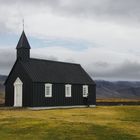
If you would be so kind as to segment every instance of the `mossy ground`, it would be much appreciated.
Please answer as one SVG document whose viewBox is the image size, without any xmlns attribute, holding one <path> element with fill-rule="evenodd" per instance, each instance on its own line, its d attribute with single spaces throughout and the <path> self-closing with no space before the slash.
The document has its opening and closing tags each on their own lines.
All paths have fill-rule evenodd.
<svg viewBox="0 0 140 140">
<path fill-rule="evenodd" d="M 102 106 L 94 108 L 88 108 L 66 109 L 43 110 L 41 111 L 33 111 L 26 109 L 0 109 L 0 140 L 140 140 L 140 106 Z"/>
</svg>

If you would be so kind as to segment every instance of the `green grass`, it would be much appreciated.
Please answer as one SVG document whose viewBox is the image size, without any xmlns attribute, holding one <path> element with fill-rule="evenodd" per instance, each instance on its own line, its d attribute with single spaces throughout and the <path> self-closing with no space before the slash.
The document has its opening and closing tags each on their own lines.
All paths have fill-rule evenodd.
<svg viewBox="0 0 140 140">
<path fill-rule="evenodd" d="M 140 106 L 108 106 L 110 107 L 105 106 L 103 107 L 90 108 L 64 109 L 45 110 L 39 111 L 33 111 L 25 109 L 16 109 L 12 110 L 8 109 L 0 109 L 0 140 L 140 140 Z"/>
</svg>

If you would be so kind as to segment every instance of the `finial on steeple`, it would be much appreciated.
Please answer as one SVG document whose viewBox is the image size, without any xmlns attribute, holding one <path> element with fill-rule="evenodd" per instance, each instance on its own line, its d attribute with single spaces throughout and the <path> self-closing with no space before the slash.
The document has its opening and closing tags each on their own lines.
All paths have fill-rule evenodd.
<svg viewBox="0 0 140 140">
<path fill-rule="evenodd" d="M 24 29 L 24 17 L 22 21 L 23 27 L 23 31 Z"/>
</svg>

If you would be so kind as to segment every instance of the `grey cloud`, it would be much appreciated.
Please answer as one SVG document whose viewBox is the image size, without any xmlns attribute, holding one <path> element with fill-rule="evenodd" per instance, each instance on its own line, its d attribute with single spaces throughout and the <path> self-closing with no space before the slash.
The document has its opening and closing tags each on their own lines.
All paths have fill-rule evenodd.
<svg viewBox="0 0 140 140">
<path fill-rule="evenodd" d="M 59 13 L 63 15 L 70 15 L 79 17 L 79 16 L 87 18 L 91 18 L 94 20 L 98 19 L 107 21 L 110 20 L 113 22 L 123 22 L 127 23 L 129 21 L 130 23 L 139 22 L 140 20 L 140 1 L 138 0 L 105 0 L 91 1 L 80 0 L 78 1 L 71 1 L 70 3 L 66 4 L 61 3 L 55 7 L 53 4 L 52 8 L 53 12 L 55 12 Z"/>
<path fill-rule="evenodd" d="M 27 9 L 25 5 L 29 5 L 33 7 L 35 7 L 39 9 L 39 6 L 43 7 L 47 9 L 51 9 L 52 12 L 56 14 L 60 14 L 64 16 L 75 16 L 79 17 L 79 16 L 83 17 L 96 18 L 106 20 L 110 19 L 113 21 L 125 21 L 136 22 L 140 21 L 140 0 L 95 0 L 77 0 L 79 1 L 73 0 L 23 0 L 11 0 L 13 1 L 5 0 L 0 0 L 0 3 L 3 4 L 9 4 L 13 5 L 16 4 L 22 6 L 23 10 Z"/>
<path fill-rule="evenodd" d="M 100 67 L 96 68 L 96 66 L 93 66 L 92 69 L 90 67 L 90 71 L 87 66 L 87 71 L 89 71 L 89 74 L 93 77 L 95 78 L 93 79 L 99 79 L 114 80 L 140 80 L 140 63 L 136 62 L 124 61 L 126 62 L 121 63 L 123 64 L 116 65 L 118 66 L 112 65 L 115 67 L 111 68 L 112 67 L 107 68 L 105 68 L 109 66 L 106 66 L 102 69 L 98 68 Z"/>
<path fill-rule="evenodd" d="M 21 0 L 0 0 L 1 5 L 8 5 L 6 4 L 11 5 L 16 5 L 17 4 L 18 5 L 19 4 L 24 7 L 26 5 L 24 4 L 31 5 L 34 7 L 35 6 L 45 5 L 43 6 L 48 5 L 53 7 L 58 5 L 61 4 L 60 0 L 23 0 L 25 1 Z"/>
<path fill-rule="evenodd" d="M 109 62 L 101 61 L 97 61 L 99 62 L 95 62 L 90 65 L 84 67 L 89 74 L 95 79 L 113 80 L 140 80 L 140 63 L 138 62 L 136 62 L 126 61 L 118 65 L 107 63 Z M 16 52 L 14 51 L 9 51 L 9 49 L 0 49 L 0 74 L 8 74 L 10 71 L 15 61 Z M 49 56 L 44 55 L 44 56 L 34 52 L 32 52 L 31 55 L 31 57 L 37 58 L 41 58 L 51 60 L 56 60 L 54 61 L 60 60 L 56 57 L 51 55 Z M 72 59 L 68 59 L 65 61 L 70 62 L 76 62 Z M 41 56 L 43 57 L 40 57 Z"/>
<path fill-rule="evenodd" d="M 92 64 L 96 67 L 97 66 L 98 67 L 102 67 L 103 68 L 109 66 L 109 63 L 103 61 L 99 61 Z"/>
<path fill-rule="evenodd" d="M 114 73 L 111 74 L 114 74 L 115 77 L 126 78 L 135 79 L 140 80 L 140 63 L 136 62 L 133 62 L 128 61 L 124 62 L 119 68 L 114 69 Z"/>
<path fill-rule="evenodd" d="M 32 53 L 31 54 L 31 58 L 37 58 L 49 60 L 57 61 L 59 59 L 55 56 L 49 55 L 48 54 L 46 55 L 34 52 Z"/>
<path fill-rule="evenodd" d="M 138 0 L 102 0 L 94 1 L 88 0 L 90 1 L 81 0 L 75 1 L 77 0 L 67 0 L 66 2 L 62 0 L 56 0 L 52 2 L 51 0 L 47 0 L 46 3 L 52 10 L 54 13 L 59 14 L 66 16 L 75 16 L 80 17 L 78 16 L 84 17 L 95 18 L 97 19 L 108 20 L 124 22 L 124 21 L 136 22 L 140 21 L 140 1 Z M 43 4 L 43 1 L 42 2 Z"/>
<path fill-rule="evenodd" d="M 131 25 L 133 27 L 139 27 L 140 17 L 140 0 L 88 0 L 81 0 L 75 1 L 77 0 L 23 0 L 0 0 L 0 33 L 11 31 L 13 26 L 15 32 L 15 28 L 20 26 L 20 22 L 22 18 L 26 17 L 26 15 L 30 15 L 31 16 L 37 13 L 46 12 L 53 14 L 57 16 L 70 17 L 81 18 L 81 17 L 85 19 L 86 22 L 87 18 L 92 20 L 97 21 L 99 20 L 100 22 L 104 21 L 111 22 L 115 22 L 121 24 L 127 25 Z M 9 11 L 13 11 L 15 13 L 13 13 Z M 9 24 L 13 24 L 14 25 L 9 25 Z M 14 23 L 11 22 L 13 21 Z"/>
<path fill-rule="evenodd" d="M 13 65 L 15 60 L 15 58 L 14 51 L 9 51 L 9 47 L 8 49 L 0 49 L 0 74 L 8 74 L 9 72 L 9 71 Z"/>
<path fill-rule="evenodd" d="M 7 28 L 5 23 L 1 21 L 3 20 L 0 19 L 0 34 L 2 34 L 6 32 L 8 32 L 8 28 Z"/>
</svg>

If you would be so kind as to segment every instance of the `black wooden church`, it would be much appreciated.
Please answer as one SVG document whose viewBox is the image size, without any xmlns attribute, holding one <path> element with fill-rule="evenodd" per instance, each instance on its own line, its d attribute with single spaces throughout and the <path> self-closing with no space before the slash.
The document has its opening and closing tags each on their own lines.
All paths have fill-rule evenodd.
<svg viewBox="0 0 140 140">
<path fill-rule="evenodd" d="M 96 105 L 96 84 L 89 76 L 79 64 L 61 62 L 57 61 L 44 60 L 40 59 L 30 58 L 30 50 L 31 48 L 26 37 L 25 33 L 23 31 L 16 48 L 17 50 L 17 58 L 15 63 L 5 83 L 5 91 L 6 89 L 5 98 L 5 106 L 24 107 L 49 107 L 80 106 L 84 106 L 88 104 L 92 106 Z"/>
</svg>

